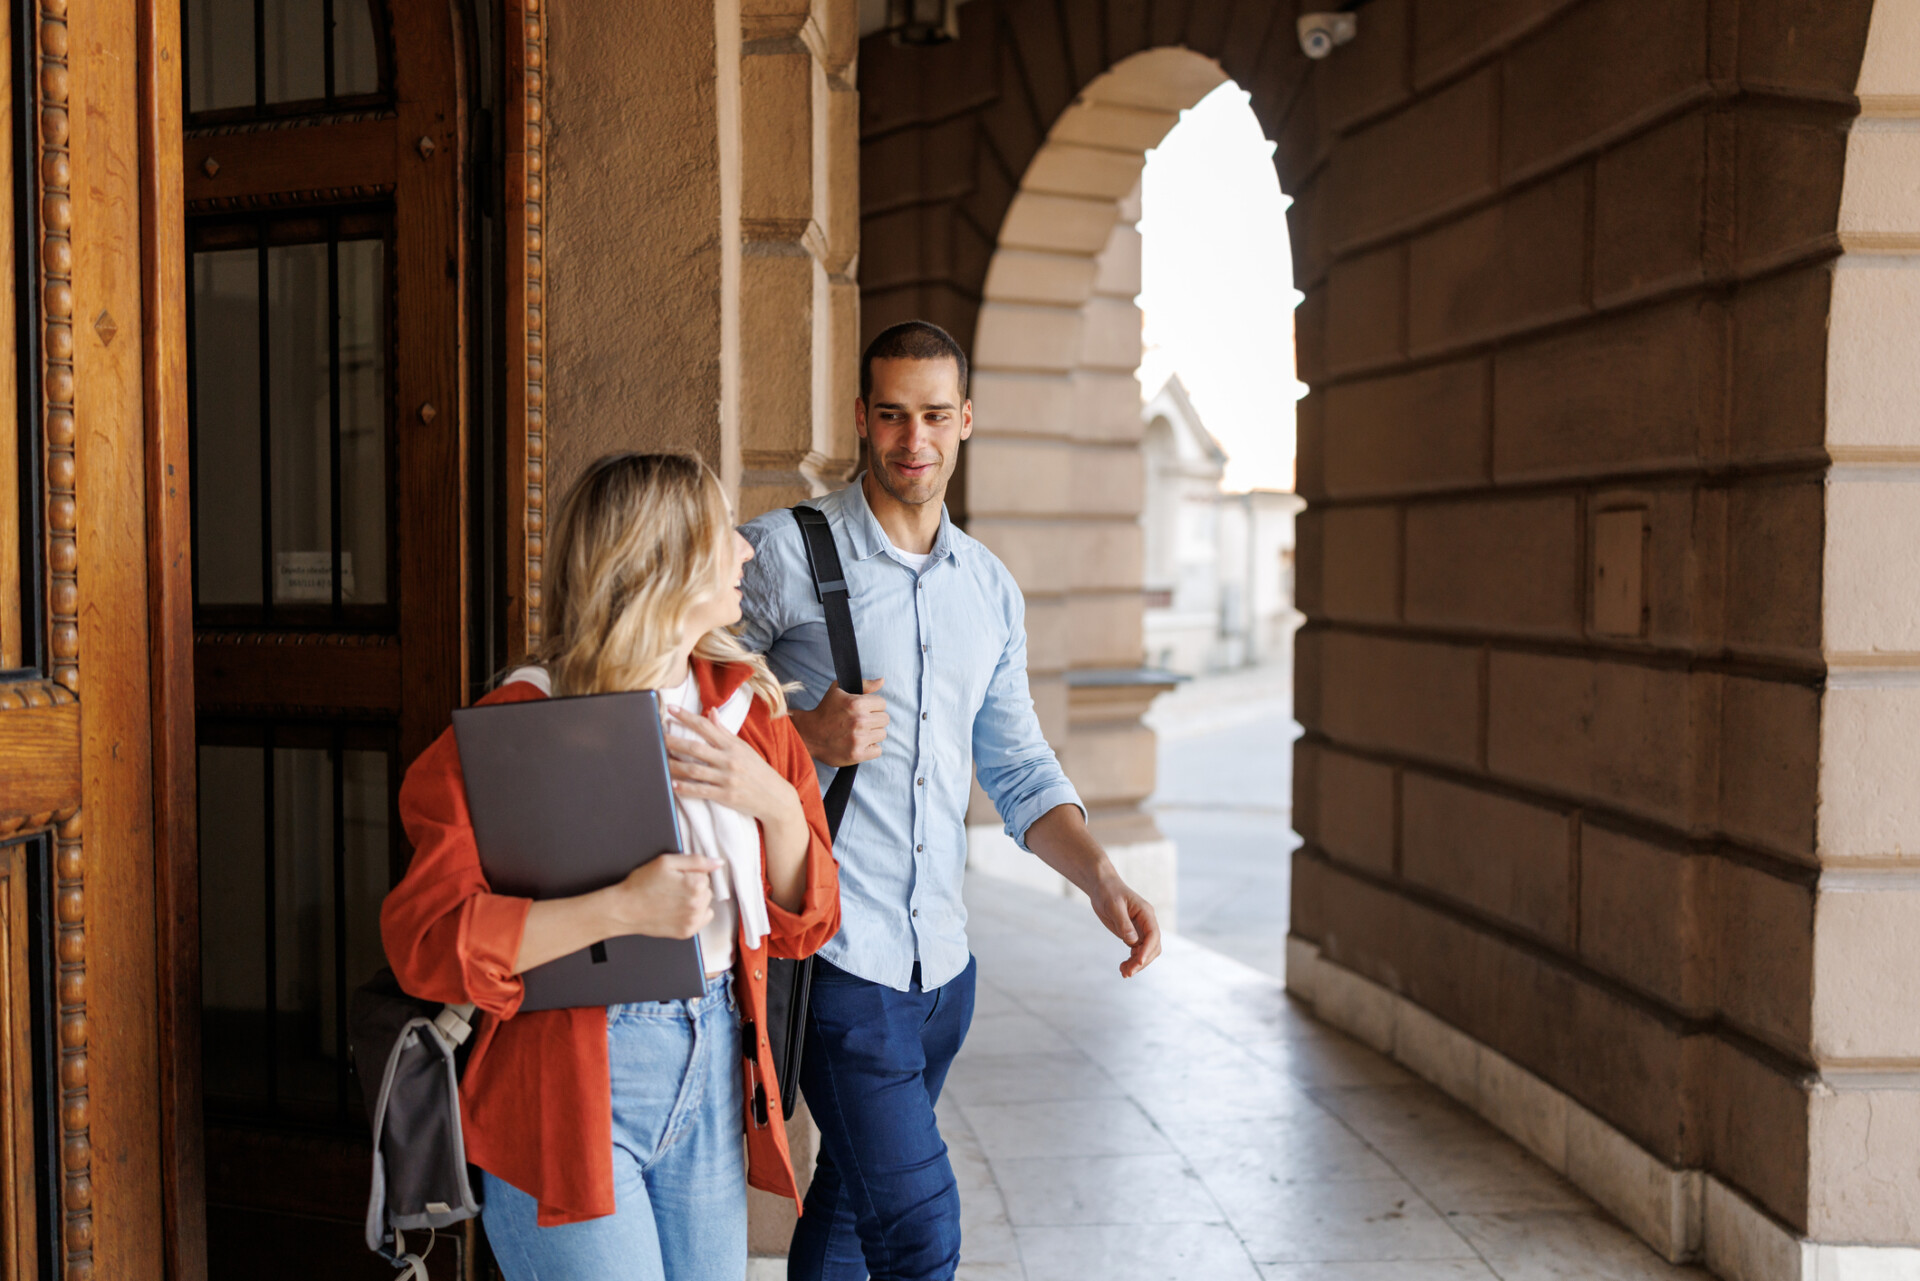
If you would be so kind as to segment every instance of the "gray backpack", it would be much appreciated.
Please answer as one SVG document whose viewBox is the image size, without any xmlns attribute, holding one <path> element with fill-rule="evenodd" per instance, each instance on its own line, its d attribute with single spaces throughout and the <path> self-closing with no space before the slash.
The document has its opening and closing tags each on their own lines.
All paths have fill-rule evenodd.
<svg viewBox="0 0 1920 1281">
<path fill-rule="evenodd" d="M 361 1080 L 373 1133 L 372 1181 L 366 1223 L 366 1244 L 415 1281 L 428 1281 L 424 1261 L 436 1231 L 471 1218 L 480 1212 L 465 1160 L 458 1092 L 463 1046 L 471 1034 L 474 1005 L 441 1005 L 407 996 L 386 968 L 354 993 L 350 1009 L 350 1039 L 355 1068 Z M 426 1251 L 409 1252 L 404 1233 L 428 1229 Z"/>
</svg>

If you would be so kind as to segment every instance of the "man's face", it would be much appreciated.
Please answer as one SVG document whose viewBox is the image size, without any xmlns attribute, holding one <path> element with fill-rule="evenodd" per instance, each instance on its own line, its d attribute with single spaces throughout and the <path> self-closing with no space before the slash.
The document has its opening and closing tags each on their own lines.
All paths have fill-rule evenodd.
<svg viewBox="0 0 1920 1281">
<path fill-rule="evenodd" d="M 873 476 L 884 490 L 902 505 L 914 506 L 941 501 L 958 459 L 960 442 L 971 436 L 972 406 L 960 394 L 957 362 L 947 358 L 933 359 L 875 359 L 871 365 L 871 396 L 856 403 L 856 424 L 860 435 L 867 441 Z"/>
</svg>

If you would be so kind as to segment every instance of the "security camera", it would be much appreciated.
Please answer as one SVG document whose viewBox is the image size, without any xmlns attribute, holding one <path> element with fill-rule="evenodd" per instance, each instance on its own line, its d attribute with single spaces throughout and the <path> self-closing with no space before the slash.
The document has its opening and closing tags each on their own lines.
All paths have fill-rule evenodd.
<svg viewBox="0 0 1920 1281">
<path fill-rule="evenodd" d="M 1329 12 L 1314 12 L 1301 15 L 1296 22 L 1301 51 L 1308 57 L 1317 60 L 1326 58 L 1335 47 L 1351 41 L 1357 33 L 1357 16 L 1351 13 Z"/>
</svg>

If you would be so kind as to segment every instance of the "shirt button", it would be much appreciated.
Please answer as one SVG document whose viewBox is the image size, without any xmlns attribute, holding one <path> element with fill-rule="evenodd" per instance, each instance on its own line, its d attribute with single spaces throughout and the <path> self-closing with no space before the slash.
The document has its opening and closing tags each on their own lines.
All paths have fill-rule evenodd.
<svg viewBox="0 0 1920 1281">
<path fill-rule="evenodd" d="M 912 916 L 917 918 L 920 914 L 918 909 L 912 909 Z"/>
<path fill-rule="evenodd" d="M 922 645 L 923 652 L 927 652 L 929 647 L 926 643 Z"/>
<path fill-rule="evenodd" d="M 929 714 L 923 712 L 921 718 L 924 721 L 929 718 Z"/>
<path fill-rule="evenodd" d="M 924 851 L 924 844 L 916 844 L 916 852 L 920 852 Z"/>
<path fill-rule="evenodd" d="M 917 785 L 924 786 L 925 781 L 924 777 L 917 780 Z"/>
<path fill-rule="evenodd" d="M 757 980 L 763 977 L 761 969 L 755 969 L 753 973 L 755 979 Z"/>
</svg>

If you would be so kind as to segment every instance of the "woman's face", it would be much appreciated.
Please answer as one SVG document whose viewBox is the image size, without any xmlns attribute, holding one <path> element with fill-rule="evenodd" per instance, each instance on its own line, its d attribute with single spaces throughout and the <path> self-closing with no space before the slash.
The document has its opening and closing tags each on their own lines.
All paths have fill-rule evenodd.
<svg viewBox="0 0 1920 1281">
<path fill-rule="evenodd" d="M 755 555 L 752 546 L 736 529 L 728 528 L 725 535 L 726 553 L 717 559 L 717 574 L 700 603 L 694 606 L 688 617 L 687 633 L 688 639 L 696 639 L 709 631 L 730 626 L 741 619 L 741 595 L 740 584 L 744 566 Z"/>
</svg>

